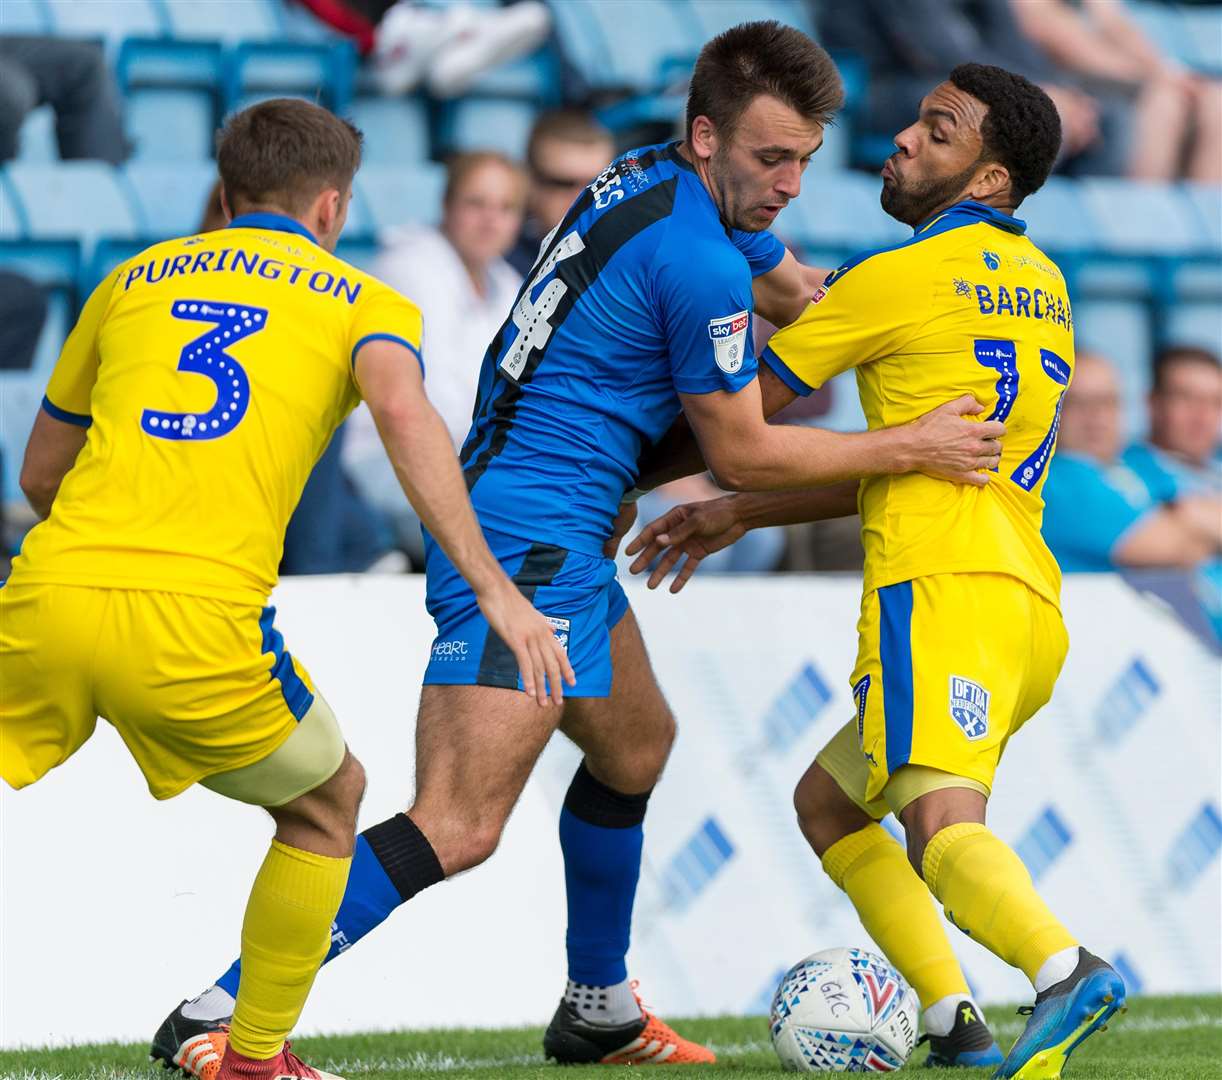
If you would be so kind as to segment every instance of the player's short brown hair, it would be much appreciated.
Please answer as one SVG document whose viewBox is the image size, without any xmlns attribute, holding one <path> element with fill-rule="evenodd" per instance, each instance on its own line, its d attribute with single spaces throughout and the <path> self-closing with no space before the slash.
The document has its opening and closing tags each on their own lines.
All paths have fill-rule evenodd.
<svg viewBox="0 0 1222 1080">
<path fill-rule="evenodd" d="M 732 136 L 740 116 L 758 95 L 774 96 L 805 118 L 826 126 L 845 100 L 839 71 L 826 51 L 803 32 L 771 19 L 739 24 L 712 38 L 701 50 L 691 78 L 686 111 L 686 135 L 690 142 L 693 123 L 698 116 L 707 116 L 723 136 Z"/>
<path fill-rule="evenodd" d="M 277 207 L 295 215 L 306 211 L 319 193 L 332 187 L 344 193 L 349 187 L 361 161 L 362 133 L 353 125 L 321 107 L 302 100 L 281 98 L 264 101 L 230 116 L 217 139 L 218 169 L 231 212 L 238 213 L 238 203 Z"/>
<path fill-rule="evenodd" d="M 471 175 L 487 165 L 498 165 L 511 174 L 518 190 L 518 201 L 524 204 L 526 193 L 526 176 L 521 166 L 501 152 L 489 150 L 456 153 L 446 158 L 446 179 L 443 197 L 443 204 L 449 204 Z"/>
</svg>

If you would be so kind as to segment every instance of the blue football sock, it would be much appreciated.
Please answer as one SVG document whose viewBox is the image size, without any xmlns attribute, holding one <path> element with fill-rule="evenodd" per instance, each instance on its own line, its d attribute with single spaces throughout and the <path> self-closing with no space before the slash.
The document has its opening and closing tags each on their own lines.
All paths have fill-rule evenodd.
<svg viewBox="0 0 1222 1080">
<path fill-rule="evenodd" d="M 569 979 L 588 986 L 613 986 L 627 979 L 626 959 L 643 843 L 643 819 L 650 792 L 627 796 L 608 787 L 590 775 L 583 760 L 568 791 L 560 817 L 560 841 L 564 858 L 568 916 L 567 946 Z"/>
<path fill-rule="evenodd" d="M 444 875 L 436 854 L 427 839 L 406 814 L 397 814 L 389 820 L 373 826 L 358 835 L 346 890 L 332 929 L 331 942 L 323 964 L 348 949 L 386 919 L 395 909 L 425 888 L 442 880 Z M 217 985 L 236 998 L 241 974 L 240 958 L 216 981 Z"/>
</svg>

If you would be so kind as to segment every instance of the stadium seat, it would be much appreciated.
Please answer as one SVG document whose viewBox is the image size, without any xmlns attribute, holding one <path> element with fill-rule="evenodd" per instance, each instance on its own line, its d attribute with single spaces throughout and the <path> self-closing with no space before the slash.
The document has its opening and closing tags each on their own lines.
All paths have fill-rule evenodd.
<svg viewBox="0 0 1222 1080">
<path fill-rule="evenodd" d="M 1099 352 L 1115 365 L 1121 375 L 1125 432 L 1128 438 L 1143 435 L 1147 424 L 1145 398 L 1150 382 L 1149 359 L 1153 341 L 1150 315 L 1147 306 L 1139 302 L 1110 300 L 1097 301 L 1078 298 L 1073 306 L 1075 346 L 1079 355 L 1087 350 Z"/>
<path fill-rule="evenodd" d="M 551 0 L 550 6 L 563 54 L 588 86 L 595 89 L 627 89 L 642 93 L 662 91 L 681 69 L 689 68 L 701 43 L 694 36 L 690 13 L 678 4 L 662 0 L 617 0 L 614 4 L 572 3 L 567 0 Z"/>
<path fill-rule="evenodd" d="M 130 91 L 126 97 L 125 126 L 135 146 L 133 157 L 141 161 L 194 163 L 212 158 L 215 123 L 213 96 L 207 92 L 194 89 L 149 88 Z"/>
<path fill-rule="evenodd" d="M 1222 255 L 1222 186 L 1216 185 L 1191 183 L 1183 185 L 1182 192 L 1191 204 L 1196 215 L 1196 220 L 1203 230 L 1203 236 L 1215 255 Z"/>
<path fill-rule="evenodd" d="M 0 240 L 13 239 L 22 237 L 26 231 L 23 211 L 10 188 L 3 173 L 0 173 Z"/>
<path fill-rule="evenodd" d="M 442 144 L 444 149 L 463 151 L 486 149 L 497 150 L 518 161 L 524 158 L 530 131 L 536 117 L 536 108 L 530 102 L 499 99 L 465 98 L 450 105 L 446 112 L 443 124 Z"/>
<path fill-rule="evenodd" d="M 41 105 L 31 111 L 24 120 L 19 131 L 18 159 L 23 161 L 46 162 L 58 160 L 58 146 L 55 128 L 55 116 L 52 107 L 48 105 Z"/>
<path fill-rule="evenodd" d="M 1108 178 L 1092 178 L 1078 182 L 1082 201 L 1097 232 L 1095 242 L 1106 251 L 1119 254 L 1185 255 L 1203 252 L 1207 247 L 1192 206 L 1173 186 Z"/>
<path fill-rule="evenodd" d="M 911 236 L 911 230 L 888 216 L 879 205 L 881 182 L 877 178 L 854 172 L 839 172 L 820 176 L 817 181 L 805 186 L 804 194 L 783 211 L 777 223 L 777 231 L 805 246 L 840 251 L 843 256 L 900 242 Z"/>
<path fill-rule="evenodd" d="M 1210 303 L 1181 303 L 1174 307 L 1170 313 L 1165 329 L 1165 337 L 1168 342 L 1198 346 L 1208 349 L 1218 356 L 1222 356 L 1222 301 Z"/>
<path fill-rule="evenodd" d="M 46 374 L 54 363 L 77 308 L 82 264 L 80 244 L 75 240 L 0 239 L 0 267 L 23 275 L 47 287 L 49 296 L 47 319 L 35 353 L 32 369 L 45 382 Z"/>
<path fill-rule="evenodd" d="M 552 47 L 546 46 L 531 55 L 509 63 L 496 66 L 483 73 L 471 86 L 469 94 L 481 97 L 506 97 L 533 101 L 537 105 L 550 107 L 559 103 L 561 82 L 557 57 Z"/>
<path fill-rule="evenodd" d="M 151 242 L 194 233 L 203 214 L 207 197 L 217 177 L 215 164 L 209 160 L 192 163 L 183 162 L 172 164 L 133 162 L 124 168 L 123 173 L 135 198 L 140 224 L 140 234 Z"/>
<path fill-rule="evenodd" d="M 1217 4 L 1194 8 L 1180 8 L 1179 14 L 1183 24 L 1186 45 L 1182 58 L 1188 65 L 1202 72 L 1215 76 L 1222 75 L 1222 11 Z"/>
<path fill-rule="evenodd" d="M 444 170 L 440 165 L 431 164 L 409 168 L 398 166 L 371 166 L 360 171 L 356 176 L 354 202 L 360 199 L 362 212 L 370 227 L 368 231 L 378 231 L 407 222 L 435 224 L 440 219 L 442 194 L 444 187 Z"/>
<path fill-rule="evenodd" d="M 157 0 L 63 0 L 45 0 L 56 34 L 61 36 L 101 38 L 111 42 L 132 36 L 155 37 L 162 35 L 166 29 Z"/>
<path fill-rule="evenodd" d="M 774 19 L 784 24 L 792 26 L 817 39 L 808 5 L 802 0 L 687 0 L 699 30 L 701 43 L 730 27 L 746 21 Z"/>
<path fill-rule="evenodd" d="M 33 423 L 39 409 L 46 382 L 46 374 L 42 372 L 36 374 L 32 371 L 0 371 L 0 453 L 3 467 L 0 476 L 0 500 L 9 501 L 22 499 L 18 479 L 25 449 Z"/>
<path fill-rule="evenodd" d="M 0 9 L 0 33 L 18 35 L 40 35 L 50 33 L 52 29 L 49 14 L 43 0 L 5 0 Z"/>
<path fill-rule="evenodd" d="M 430 157 L 429 120 L 424 100 L 417 98 L 357 97 L 345 112 L 364 134 L 363 159 L 366 165 L 397 164 L 412 165 L 427 162 Z"/>
<path fill-rule="evenodd" d="M 375 236 L 368 234 L 349 233 L 347 228 L 336 249 L 337 256 L 359 269 L 370 272 L 381 246 Z"/>
<path fill-rule="evenodd" d="M 117 171 L 104 163 L 89 161 L 67 161 L 48 165 L 20 162 L 11 163 L 7 168 L 7 176 L 12 185 L 12 190 L 24 211 L 27 235 L 33 238 L 77 238 L 88 245 L 99 235 L 134 237 L 140 231 L 134 210 L 122 189 Z"/>
<path fill-rule="evenodd" d="M 176 39 L 215 40 L 227 42 L 248 41 L 274 41 L 280 38 L 282 30 L 278 4 L 269 0 L 162 0 L 167 16 L 169 34 Z"/>
<path fill-rule="evenodd" d="M 1039 191 L 1025 199 L 1016 212 L 1017 216 L 1028 224 L 1028 233 L 1033 243 L 1055 255 L 1071 252 L 1080 252 L 1094 247 L 1098 242 L 1098 230 L 1088 209 L 1083 202 L 1080 189 L 1076 181 L 1052 176 Z"/>
<path fill-rule="evenodd" d="M 151 87 L 176 89 L 197 88 L 218 97 L 222 81 L 223 51 L 219 41 L 195 41 L 166 38 L 127 38 L 120 44 L 115 65 L 116 78 L 122 90 L 128 95 L 135 88 Z"/>
<path fill-rule="evenodd" d="M 223 100 L 228 110 L 242 97 L 254 91 L 273 94 L 302 93 L 320 102 L 336 112 L 344 112 L 352 98 L 355 78 L 356 56 L 354 45 L 347 41 L 324 43 L 269 41 L 245 41 L 234 45 L 226 58 L 223 82 Z"/>
</svg>

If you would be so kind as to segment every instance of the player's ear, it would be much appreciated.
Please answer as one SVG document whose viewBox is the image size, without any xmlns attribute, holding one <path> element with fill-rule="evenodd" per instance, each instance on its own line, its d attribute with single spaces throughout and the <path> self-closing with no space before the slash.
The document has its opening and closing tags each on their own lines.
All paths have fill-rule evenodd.
<svg viewBox="0 0 1222 1080">
<path fill-rule="evenodd" d="M 1010 177 L 1007 167 L 997 162 L 989 162 L 979 169 L 968 192 L 968 197 L 976 201 L 980 201 L 1005 194 L 1010 188 Z"/>
<path fill-rule="evenodd" d="M 343 208 L 343 195 L 336 188 L 328 188 L 321 192 L 317 198 L 314 208 L 314 215 L 319 227 L 317 232 L 321 236 L 329 236 L 336 232 Z"/>
<path fill-rule="evenodd" d="M 693 122 L 690 142 L 692 151 L 699 157 L 706 160 L 712 157 L 718 146 L 718 137 L 716 127 L 708 117 L 702 115 L 696 117 Z"/>
</svg>

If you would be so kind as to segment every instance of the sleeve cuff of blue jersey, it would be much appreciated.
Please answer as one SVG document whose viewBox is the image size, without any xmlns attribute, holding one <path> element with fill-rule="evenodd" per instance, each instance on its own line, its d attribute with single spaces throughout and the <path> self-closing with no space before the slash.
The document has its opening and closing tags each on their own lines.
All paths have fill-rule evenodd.
<svg viewBox="0 0 1222 1080">
<path fill-rule="evenodd" d="M 92 417 L 88 414 L 79 414 L 62 409 L 52 403 L 45 395 L 42 401 L 42 409 L 54 419 L 83 428 L 89 428 L 92 423 Z"/>
<path fill-rule="evenodd" d="M 806 396 L 813 392 L 815 388 L 806 383 L 794 373 L 790 369 L 771 348 L 765 347 L 760 356 L 760 361 L 765 364 L 793 391 L 802 396 Z"/>
<path fill-rule="evenodd" d="M 380 340 L 392 341 L 406 347 L 415 357 L 420 367 L 422 378 L 425 374 L 425 365 L 420 350 L 409 341 L 397 335 L 388 333 L 374 333 L 363 336 L 354 346 L 351 355 L 351 364 L 354 368 L 357 355 L 363 346 L 373 341 Z"/>
<path fill-rule="evenodd" d="M 788 250 L 783 243 L 777 240 L 776 249 L 774 253 L 775 257 L 765 265 L 760 263 L 752 268 L 752 277 L 755 278 L 770 272 L 777 267 L 784 258 Z"/>
</svg>

